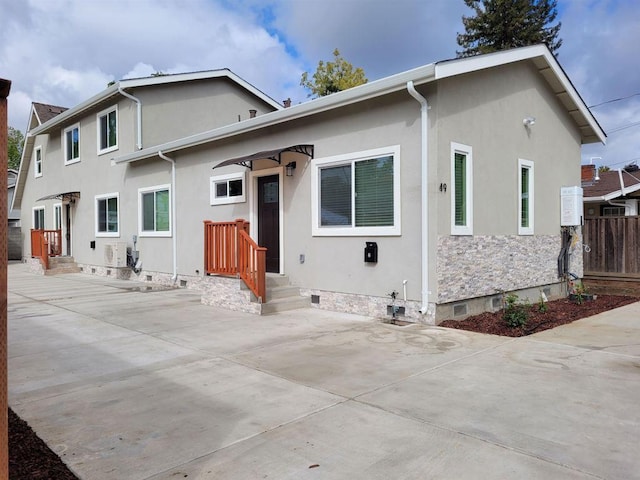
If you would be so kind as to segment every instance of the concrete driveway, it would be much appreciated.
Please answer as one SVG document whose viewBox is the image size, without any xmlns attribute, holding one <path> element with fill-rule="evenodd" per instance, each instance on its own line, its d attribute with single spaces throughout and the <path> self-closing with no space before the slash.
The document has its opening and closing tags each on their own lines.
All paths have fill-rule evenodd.
<svg viewBox="0 0 640 480">
<path fill-rule="evenodd" d="M 369 318 L 305 309 L 260 318 L 201 305 L 198 294 L 187 290 L 144 290 L 138 283 L 78 274 L 48 277 L 31 275 L 23 264 L 9 266 L 9 404 L 82 479 L 508 479 L 520 478 L 571 479 L 640 479 L 640 407 L 640 302 L 527 338 L 511 339 L 426 326 L 394 327 Z"/>
</svg>

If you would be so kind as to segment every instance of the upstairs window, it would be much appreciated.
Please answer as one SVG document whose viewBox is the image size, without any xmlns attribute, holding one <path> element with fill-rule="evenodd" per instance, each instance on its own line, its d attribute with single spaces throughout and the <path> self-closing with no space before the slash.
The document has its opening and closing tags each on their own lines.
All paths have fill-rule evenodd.
<svg viewBox="0 0 640 480">
<path fill-rule="evenodd" d="M 37 146 L 34 152 L 34 171 L 35 177 L 41 177 L 43 173 L 43 159 L 42 146 Z"/>
<path fill-rule="evenodd" d="M 210 177 L 210 204 L 215 205 L 237 203 L 241 203 L 246 201 L 245 186 L 245 172 Z"/>
<path fill-rule="evenodd" d="M 118 193 L 110 193 L 112 194 L 107 194 L 96 196 L 95 214 L 96 222 L 96 236 L 103 237 L 115 237 L 119 236 L 119 197 Z"/>
<path fill-rule="evenodd" d="M 451 202 L 451 235 L 473 235 L 473 170 L 472 147 L 452 142 L 451 145 L 451 173 L 452 183 Z"/>
<path fill-rule="evenodd" d="M 171 236 L 171 222 L 170 209 L 171 201 L 169 184 L 160 186 L 145 188 L 139 190 L 139 232 L 141 236 Z"/>
<path fill-rule="evenodd" d="M 518 216 L 519 220 L 518 231 L 519 235 L 532 235 L 534 232 L 534 178 L 534 166 L 533 162 L 527 160 L 519 159 L 518 164 L 518 195 L 519 199 L 518 210 Z"/>
<path fill-rule="evenodd" d="M 80 161 L 80 136 L 79 123 L 64 130 L 63 135 L 64 153 L 65 165 L 71 164 Z"/>
<path fill-rule="evenodd" d="M 384 148 L 314 160 L 312 169 L 313 235 L 320 236 L 363 235 L 401 235 L 400 216 L 400 146 Z"/>
<path fill-rule="evenodd" d="M 117 107 L 113 107 L 100 113 L 97 115 L 98 141 L 98 154 L 106 153 L 118 149 L 118 122 Z"/>
</svg>

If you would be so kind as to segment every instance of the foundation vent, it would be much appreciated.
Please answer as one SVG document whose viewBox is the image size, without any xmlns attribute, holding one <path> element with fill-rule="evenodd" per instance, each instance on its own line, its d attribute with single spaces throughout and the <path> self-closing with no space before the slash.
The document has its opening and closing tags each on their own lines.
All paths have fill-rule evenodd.
<svg viewBox="0 0 640 480">
<path fill-rule="evenodd" d="M 459 304 L 453 305 L 453 313 L 454 317 L 466 315 L 468 312 L 468 305 L 465 303 L 461 303 Z"/>
<path fill-rule="evenodd" d="M 320 302 L 320 296 L 318 295 L 311 295 L 311 303 L 314 304 L 319 304 Z"/>
</svg>

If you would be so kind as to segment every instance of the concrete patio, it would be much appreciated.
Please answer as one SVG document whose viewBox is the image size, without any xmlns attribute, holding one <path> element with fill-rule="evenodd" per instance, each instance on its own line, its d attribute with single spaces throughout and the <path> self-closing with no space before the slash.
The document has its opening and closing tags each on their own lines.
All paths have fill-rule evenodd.
<svg viewBox="0 0 640 480">
<path fill-rule="evenodd" d="M 640 460 L 637 455 L 640 430 L 640 302 L 526 338 L 512 339 L 417 325 L 397 327 L 369 318 L 308 309 L 260 317 L 201 306 L 198 293 L 183 289 L 147 291 L 136 282 L 78 274 L 47 277 L 30 274 L 24 264 L 9 265 L 9 404 L 82 479 L 393 479 L 511 479 L 515 478 L 640 479 Z"/>
</svg>

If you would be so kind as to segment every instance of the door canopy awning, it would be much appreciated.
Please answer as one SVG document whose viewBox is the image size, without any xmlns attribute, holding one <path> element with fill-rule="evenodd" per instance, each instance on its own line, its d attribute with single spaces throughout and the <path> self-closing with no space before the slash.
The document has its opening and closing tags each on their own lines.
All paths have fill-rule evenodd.
<svg viewBox="0 0 640 480">
<path fill-rule="evenodd" d="M 308 144 L 301 144 L 292 146 L 254 153 L 250 155 L 227 160 L 224 161 L 213 167 L 213 169 L 231 165 L 240 165 L 252 169 L 252 162 L 256 160 L 271 160 L 281 164 L 282 160 L 282 154 L 286 152 L 300 153 L 314 159 L 314 145 Z"/>
<path fill-rule="evenodd" d="M 58 199 L 63 201 L 67 201 L 72 203 L 76 201 L 75 200 L 80 198 L 80 192 L 76 191 L 72 192 L 67 192 L 54 194 L 45 196 L 38 199 L 35 201 L 41 201 L 45 200 Z"/>
</svg>

